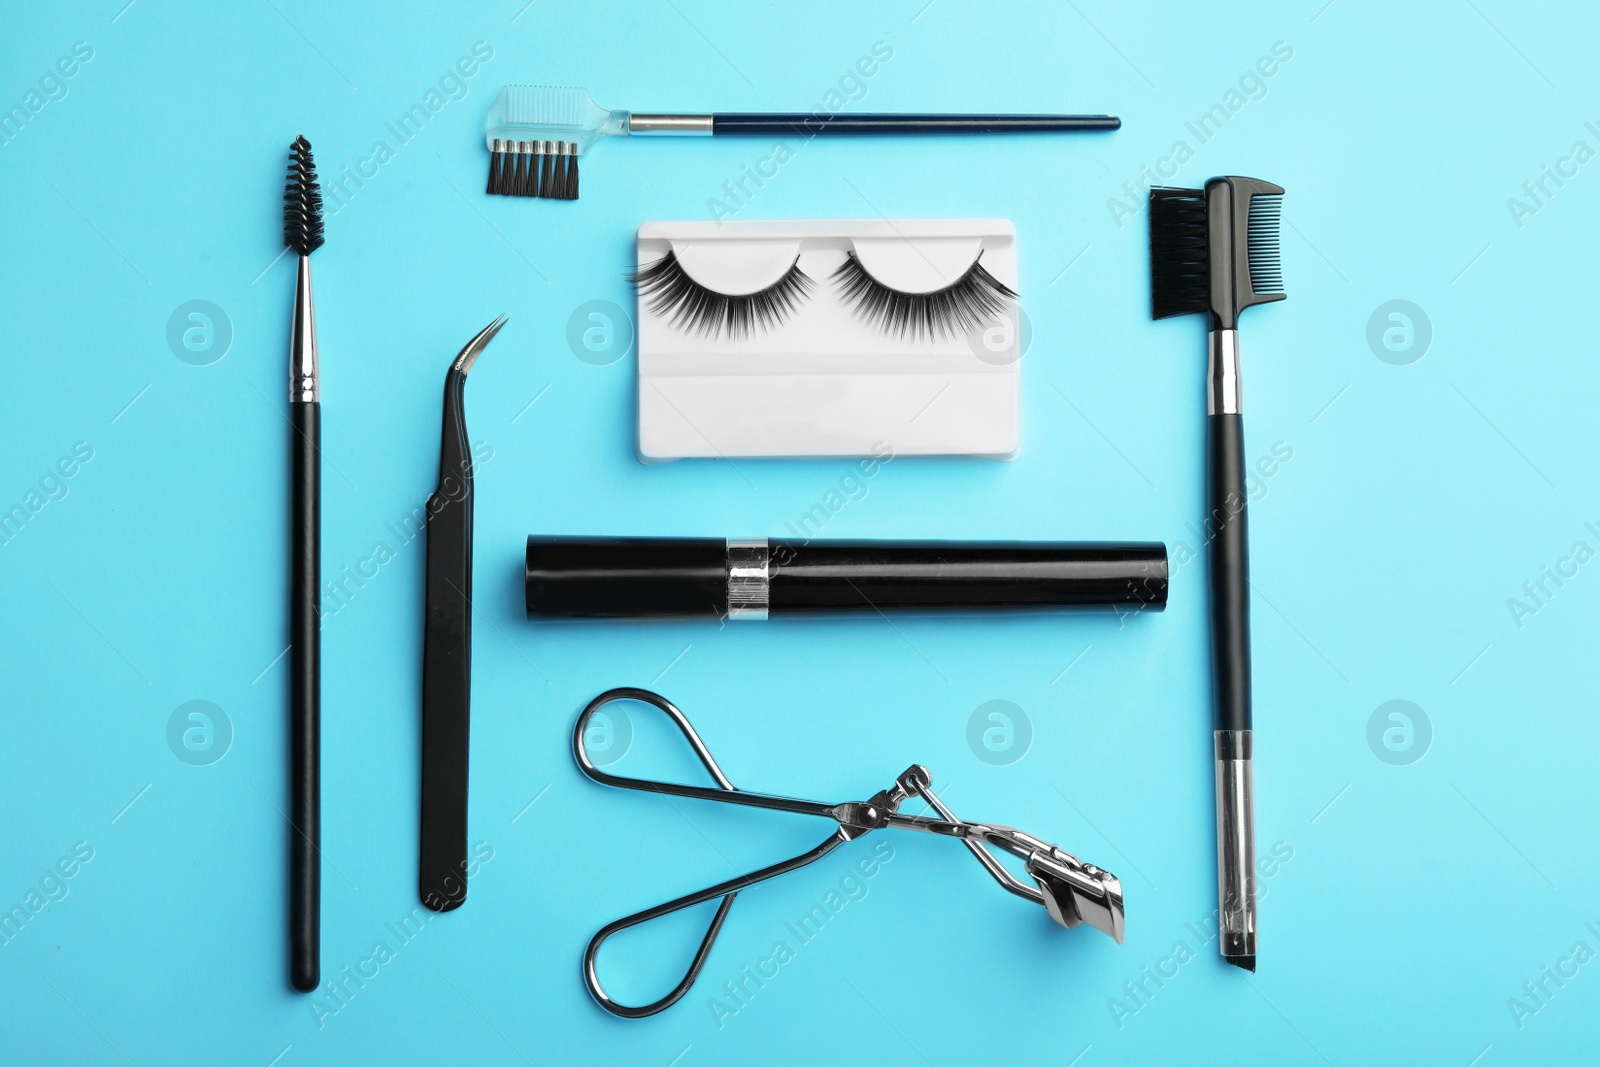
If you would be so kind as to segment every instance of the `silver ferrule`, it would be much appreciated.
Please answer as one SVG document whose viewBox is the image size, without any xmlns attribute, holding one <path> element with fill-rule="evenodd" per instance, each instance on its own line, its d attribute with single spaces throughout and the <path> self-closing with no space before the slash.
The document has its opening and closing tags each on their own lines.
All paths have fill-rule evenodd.
<svg viewBox="0 0 1600 1067">
<path fill-rule="evenodd" d="M 1257 950 L 1257 920 L 1253 813 L 1252 730 L 1219 730 L 1214 732 L 1216 785 L 1218 888 L 1219 898 L 1218 935 L 1221 954 L 1231 957 L 1255 957 Z"/>
<path fill-rule="evenodd" d="M 727 540 L 726 548 L 728 618 L 734 620 L 764 620 L 768 619 L 770 578 L 770 550 L 768 540 L 764 539 Z"/>
<path fill-rule="evenodd" d="M 309 257 L 301 256 L 299 260 L 290 356 L 290 403 L 319 403 L 319 362 Z"/>
<path fill-rule="evenodd" d="M 1242 414 L 1242 405 L 1237 331 L 1232 329 L 1214 330 L 1209 333 L 1208 386 L 1208 414 Z"/>
<path fill-rule="evenodd" d="M 710 135 L 713 131 L 713 117 L 709 114 L 657 114 L 634 113 L 629 117 L 628 130 L 629 134 L 655 134 Z"/>
</svg>

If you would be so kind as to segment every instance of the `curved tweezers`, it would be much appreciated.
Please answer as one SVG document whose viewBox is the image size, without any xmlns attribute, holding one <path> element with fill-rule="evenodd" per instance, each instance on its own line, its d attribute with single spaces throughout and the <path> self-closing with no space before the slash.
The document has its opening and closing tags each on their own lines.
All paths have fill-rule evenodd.
<svg viewBox="0 0 1600 1067">
<path fill-rule="evenodd" d="M 467 373 L 507 320 L 501 315 L 473 337 L 451 362 L 445 381 L 438 485 L 426 504 L 426 578 L 423 669 L 420 822 L 418 893 L 423 903 L 433 911 L 449 911 L 463 904 L 466 895 L 469 720 L 470 716 L 473 515 L 473 462 L 464 413 L 464 391 Z"/>
<path fill-rule="evenodd" d="M 928 770 L 916 764 L 900 775 L 893 786 L 865 801 L 828 804 L 742 791 L 732 785 L 682 711 L 658 693 L 624 686 L 600 694 L 582 710 L 574 727 L 572 743 L 575 760 L 584 774 L 602 785 L 833 819 L 838 829 L 816 847 L 791 858 L 614 921 L 597 932 L 585 948 L 583 981 L 602 1008 L 623 1018 L 641 1018 L 661 1012 L 681 999 L 695 983 L 737 894 L 745 888 L 816 862 L 843 844 L 884 826 L 959 838 L 1000 885 L 1016 895 L 1044 906 L 1054 921 L 1067 929 L 1086 922 L 1122 943 L 1125 928 L 1121 884 L 1113 875 L 1037 838 L 1009 827 L 965 822 L 957 819 L 933 792 Z M 621 1005 L 604 991 L 595 969 L 600 946 L 615 933 L 719 897 L 723 898 L 681 981 L 662 998 L 642 1006 Z M 717 785 L 713 788 L 626 777 L 603 771 L 590 760 L 583 738 L 592 716 L 608 703 L 631 698 L 662 710 L 680 731 Z M 991 844 L 1023 860 L 1035 887 L 1018 880 L 983 846 Z M 924 800 L 941 818 L 900 814 L 898 806 L 912 796 Z"/>
</svg>

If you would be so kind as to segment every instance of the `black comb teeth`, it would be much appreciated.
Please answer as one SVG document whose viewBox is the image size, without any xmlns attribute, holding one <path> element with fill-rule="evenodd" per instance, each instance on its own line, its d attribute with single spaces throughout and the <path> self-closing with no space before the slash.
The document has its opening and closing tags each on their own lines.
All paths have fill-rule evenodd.
<svg viewBox="0 0 1600 1067">
<path fill-rule="evenodd" d="M 301 256 L 308 256 L 324 243 L 324 230 L 322 214 L 322 200 L 310 144 L 303 136 L 298 136 L 290 147 L 284 202 L 284 241 L 286 246 Z"/>
<path fill-rule="evenodd" d="M 573 142 L 497 140 L 492 151 L 487 192 L 491 194 L 571 200 L 578 200 L 579 190 L 578 144 Z"/>
<path fill-rule="evenodd" d="M 1165 187 L 1155 187 L 1150 193 L 1150 227 L 1152 314 L 1155 319 L 1204 311 L 1209 308 L 1209 280 L 1207 204 L 1205 190 Z"/>
<path fill-rule="evenodd" d="M 1279 233 L 1282 195 L 1257 195 L 1252 199 L 1248 214 L 1247 257 L 1252 290 L 1257 294 L 1279 294 L 1284 292 L 1281 264 Z"/>
</svg>

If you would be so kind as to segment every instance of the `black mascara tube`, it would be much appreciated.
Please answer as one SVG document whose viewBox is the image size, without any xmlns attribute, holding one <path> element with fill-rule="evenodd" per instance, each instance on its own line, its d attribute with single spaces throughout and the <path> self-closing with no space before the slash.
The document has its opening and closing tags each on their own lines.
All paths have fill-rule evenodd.
<svg viewBox="0 0 1600 1067">
<path fill-rule="evenodd" d="M 712 616 L 739 620 L 848 611 L 1012 609 L 1125 606 L 1131 611 L 1163 609 L 1167 598 L 1168 562 L 1163 543 L 1134 543 L 789 541 L 760 539 L 563 537 L 529 536 L 525 575 L 526 610 L 530 618 L 568 617 L 622 618 Z"/>
</svg>

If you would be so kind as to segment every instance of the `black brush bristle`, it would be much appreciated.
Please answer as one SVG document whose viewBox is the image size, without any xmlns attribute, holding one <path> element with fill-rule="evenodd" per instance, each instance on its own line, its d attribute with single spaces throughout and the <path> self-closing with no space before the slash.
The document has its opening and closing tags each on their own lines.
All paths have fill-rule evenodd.
<svg viewBox="0 0 1600 1067">
<path fill-rule="evenodd" d="M 516 156 L 516 144 L 512 141 L 506 141 L 498 163 L 499 169 L 496 185 L 496 192 L 500 195 L 511 195 L 513 190 L 514 163 Z"/>
<path fill-rule="evenodd" d="M 554 161 L 551 182 L 542 195 L 548 198 L 560 199 L 564 198 L 565 192 L 567 169 L 564 143 L 557 143 L 558 154 L 553 157 Z"/>
<path fill-rule="evenodd" d="M 301 256 L 308 256 L 325 242 L 322 212 L 322 200 L 310 144 L 303 136 L 298 136 L 290 148 L 284 203 L 284 241 L 286 246 Z"/>
<path fill-rule="evenodd" d="M 579 158 L 575 153 L 569 160 L 567 199 L 574 200 L 579 199 Z"/>
<path fill-rule="evenodd" d="M 534 195 L 547 198 L 554 197 L 554 165 L 555 157 L 550 151 L 542 155 L 542 164 L 538 190 Z M 556 146 L 556 142 L 544 142 L 553 150 Z"/>
<path fill-rule="evenodd" d="M 528 162 L 531 158 L 525 150 L 525 142 L 515 142 L 515 151 L 511 158 L 512 175 L 504 190 L 508 195 L 521 196 L 526 194 Z"/>
<path fill-rule="evenodd" d="M 500 179 L 501 163 L 503 156 L 502 146 L 503 142 L 496 137 L 491 154 L 486 189 L 486 194 L 497 194 L 500 189 Z"/>
<path fill-rule="evenodd" d="M 1207 201 L 1205 190 L 1164 187 L 1155 187 L 1150 192 L 1150 231 L 1152 314 L 1155 319 L 1205 311 L 1209 308 Z M 1274 228 L 1274 250 L 1276 246 L 1276 232 Z"/>
<path fill-rule="evenodd" d="M 1285 293 L 1282 275 L 1280 249 L 1280 220 L 1282 195 L 1256 195 L 1251 201 L 1248 216 L 1247 253 L 1251 287 L 1255 295 L 1280 294 Z"/>
</svg>

